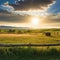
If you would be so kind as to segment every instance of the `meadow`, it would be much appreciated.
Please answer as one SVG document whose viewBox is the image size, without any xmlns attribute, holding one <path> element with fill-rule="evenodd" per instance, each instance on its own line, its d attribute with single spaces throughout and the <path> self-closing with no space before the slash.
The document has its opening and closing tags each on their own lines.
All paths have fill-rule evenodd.
<svg viewBox="0 0 60 60">
<path fill-rule="evenodd" d="M 59 44 L 60 42 L 60 29 L 50 29 L 36 30 L 16 30 L 12 29 L 14 30 L 8 29 L 10 30 L 5 29 L 1 29 L 3 30 L 0 30 L 0 44 Z M 29 47 L 21 47 L 23 46 L 19 47 L 21 46 L 11 47 L 1 47 L 0 45 L 0 60 L 60 60 L 60 46 L 54 46 L 56 47 L 53 46 L 48 48 L 48 46 L 44 47 L 40 46 L 42 47 L 31 47 L 33 46 Z M 49 35 L 46 34 L 47 32 L 48 34 Z"/>
<path fill-rule="evenodd" d="M 60 30 L 58 29 L 53 29 L 55 30 L 51 29 L 49 29 L 43 30 L 45 29 L 41 30 L 13 30 L 9 29 L 8 31 L 7 29 L 5 30 L 6 29 L 2 30 L 4 29 L 0 30 L 0 44 L 30 44 L 28 43 L 35 44 L 45 44 L 52 43 L 50 44 L 56 43 L 60 43 Z M 48 33 L 48 32 L 52 35 L 48 36 L 45 34 Z M 18 32 L 19 32 L 19 33 L 18 34 Z"/>
<path fill-rule="evenodd" d="M 25 34 L 25 36 L 22 34 L 17 35 L 19 34 L 7 34 L 9 35 L 3 34 L 4 35 L 0 34 L 1 35 L 0 38 L 0 44 L 30 44 L 28 43 L 35 44 L 45 44 L 52 43 L 50 44 L 55 43 L 60 43 L 60 36 L 56 37 L 57 36 L 50 36 L 52 37 L 47 36 L 43 36 L 39 34 L 34 35 L 32 34 L 27 34 L 27 37 Z"/>
</svg>

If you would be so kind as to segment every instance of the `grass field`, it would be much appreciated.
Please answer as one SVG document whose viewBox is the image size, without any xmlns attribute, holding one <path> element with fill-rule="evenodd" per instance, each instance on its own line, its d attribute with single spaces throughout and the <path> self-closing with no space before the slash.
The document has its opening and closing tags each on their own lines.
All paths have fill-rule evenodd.
<svg viewBox="0 0 60 60">
<path fill-rule="evenodd" d="M 0 45 L 0 60 L 60 60 L 60 46 L 54 46 L 56 47 L 52 46 L 54 47 L 48 47 L 50 48 L 46 47 L 19 47 L 21 46 L 13 47 L 1 47 Z M 16 34 L 9 34 L 11 33 L 7 34 L 6 33 L 4 34 L 0 34 L 0 44 L 59 44 L 60 42 L 60 35 L 54 34 L 56 33 L 53 33 L 57 31 L 51 31 L 47 30 L 46 32 L 48 32 L 48 31 L 52 33 L 51 36 L 45 36 L 47 35 L 43 34 L 43 30 L 42 33 L 33 33 L 29 32 L 31 33 Z M 56 32 L 60 32 L 60 30 L 58 31 Z"/>
<path fill-rule="evenodd" d="M 55 43 L 60 43 L 60 36 L 48 36 L 37 34 L 0 34 L 0 44 L 30 44 L 28 43 L 35 44 L 39 44 L 52 43 L 50 44 Z"/>
</svg>

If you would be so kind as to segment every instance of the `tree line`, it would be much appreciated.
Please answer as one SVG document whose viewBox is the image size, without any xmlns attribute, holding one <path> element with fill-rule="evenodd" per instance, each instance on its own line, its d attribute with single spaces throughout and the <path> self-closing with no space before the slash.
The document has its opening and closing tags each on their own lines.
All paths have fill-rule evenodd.
<svg viewBox="0 0 60 60">
<path fill-rule="evenodd" d="M 36 30 L 24 29 L 0 29 L 0 34 L 5 33 L 10 33 L 19 34 L 30 33 L 37 33 L 42 32 L 40 30 Z"/>
</svg>

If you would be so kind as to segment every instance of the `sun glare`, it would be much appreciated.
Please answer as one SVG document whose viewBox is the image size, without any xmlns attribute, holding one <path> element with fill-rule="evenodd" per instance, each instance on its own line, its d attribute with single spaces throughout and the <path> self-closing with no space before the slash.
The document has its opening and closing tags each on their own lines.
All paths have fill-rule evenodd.
<svg viewBox="0 0 60 60">
<path fill-rule="evenodd" d="M 38 17 L 35 17 L 31 18 L 31 27 L 36 28 L 40 27 L 39 26 L 40 20 Z"/>
<path fill-rule="evenodd" d="M 37 18 L 32 18 L 32 21 L 31 21 L 33 25 L 38 25 L 39 21 L 39 19 Z"/>
</svg>

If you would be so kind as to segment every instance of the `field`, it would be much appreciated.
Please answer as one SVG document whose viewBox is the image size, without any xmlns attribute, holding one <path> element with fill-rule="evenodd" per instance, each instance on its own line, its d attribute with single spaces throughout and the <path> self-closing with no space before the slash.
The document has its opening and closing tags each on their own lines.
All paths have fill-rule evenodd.
<svg viewBox="0 0 60 60">
<path fill-rule="evenodd" d="M 30 44 L 28 43 L 33 44 L 45 44 L 52 43 L 50 44 L 56 43 L 60 43 L 60 36 L 46 36 L 42 34 L 0 34 L 0 44 Z"/>
<path fill-rule="evenodd" d="M 11 31 L 10 29 L 8 33 L 8 30 L 0 30 L 0 44 L 60 44 L 60 30 L 58 29 L 48 29 L 46 30 L 27 30 L 29 31 L 23 30 L 20 31 L 14 30 Z M 50 47 L 48 49 L 48 45 L 47 47 L 41 47 L 43 46 L 39 47 L 31 47 L 33 46 L 29 47 L 21 47 L 23 46 L 19 47 L 21 46 L 13 47 L 1 47 L 0 45 L 0 60 L 60 60 L 60 56 L 59 58 L 60 54 L 60 46 Z"/>
</svg>

